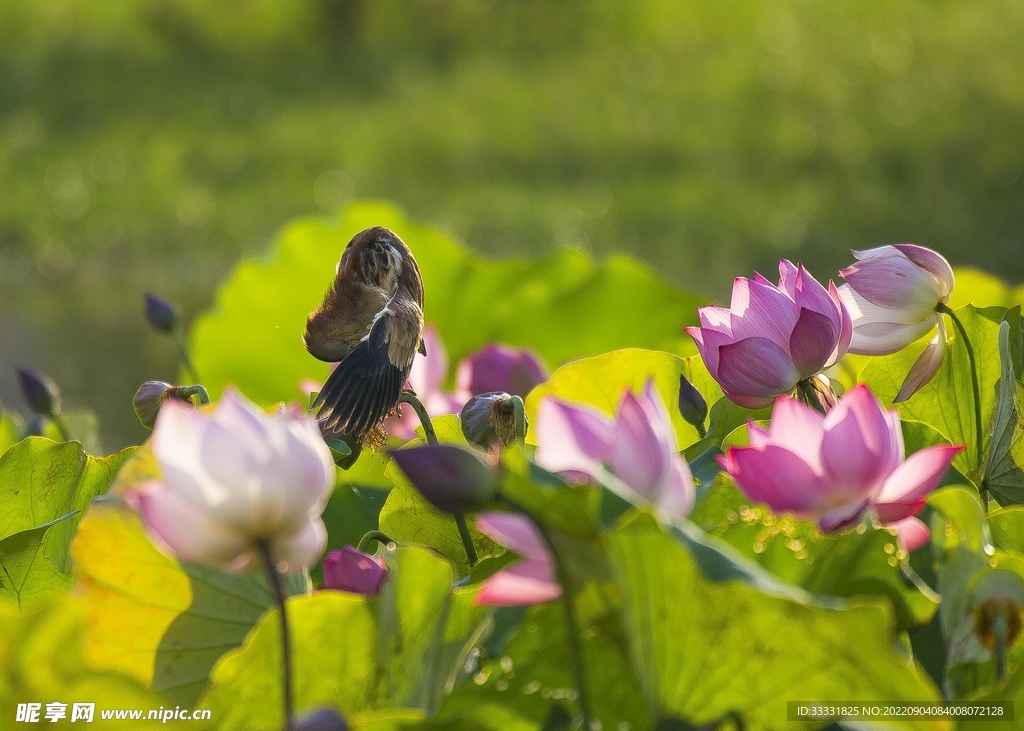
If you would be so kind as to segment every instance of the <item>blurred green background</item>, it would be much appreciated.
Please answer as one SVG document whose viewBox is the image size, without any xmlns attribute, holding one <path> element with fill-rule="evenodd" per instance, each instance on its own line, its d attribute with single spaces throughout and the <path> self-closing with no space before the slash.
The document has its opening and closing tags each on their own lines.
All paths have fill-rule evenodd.
<svg viewBox="0 0 1024 731">
<path fill-rule="evenodd" d="M 723 302 L 734 275 L 773 271 L 778 256 L 801 259 L 823 280 L 849 260 L 848 249 L 908 240 L 935 247 L 957 264 L 973 263 L 1014 282 L 1023 280 L 1024 0 L 853 1 L 528 0 L 0 0 L 0 399 L 21 408 L 12 371 L 17 363 L 45 369 L 62 385 L 69 406 L 90 406 L 99 413 L 108 450 L 144 438 L 132 415 L 130 399 L 141 380 L 173 378 L 177 360 L 172 342 L 146 331 L 140 296 L 149 289 L 177 301 L 190 317 L 210 303 L 216 284 L 240 255 L 263 252 L 289 218 L 331 213 L 354 197 L 394 200 L 415 218 L 448 231 L 475 249 L 498 255 L 541 253 L 566 244 L 600 256 L 615 249 L 637 254 L 675 284 Z"/>
</svg>

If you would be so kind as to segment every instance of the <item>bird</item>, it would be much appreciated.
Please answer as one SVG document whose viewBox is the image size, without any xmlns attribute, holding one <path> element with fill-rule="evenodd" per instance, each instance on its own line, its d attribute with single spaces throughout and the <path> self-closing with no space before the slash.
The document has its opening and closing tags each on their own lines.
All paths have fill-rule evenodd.
<svg viewBox="0 0 1024 731">
<path fill-rule="evenodd" d="M 303 334 L 303 345 L 318 360 L 339 363 L 312 404 L 323 433 L 338 438 L 357 449 L 364 445 L 380 447 L 387 440 L 382 422 L 398 405 L 416 353 L 425 354 L 422 277 L 412 252 L 396 233 L 385 227 L 374 226 L 357 233 L 346 247 L 336 267 L 335 278 L 325 294 L 322 304 L 309 314 Z"/>
</svg>

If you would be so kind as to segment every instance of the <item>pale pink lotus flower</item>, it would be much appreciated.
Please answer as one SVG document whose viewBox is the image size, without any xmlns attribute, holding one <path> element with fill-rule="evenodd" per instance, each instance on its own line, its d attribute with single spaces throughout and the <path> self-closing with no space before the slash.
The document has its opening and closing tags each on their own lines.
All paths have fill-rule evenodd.
<svg viewBox="0 0 1024 731">
<path fill-rule="evenodd" d="M 444 392 L 443 385 L 449 368 L 447 352 L 434 324 L 429 324 L 424 331 L 424 341 L 426 356 L 416 353 L 406 386 L 414 391 L 428 413 L 432 417 L 459 413 L 470 394 Z M 385 427 L 390 434 L 406 442 L 416 438 L 416 430 L 421 426 L 415 411 L 405 404 L 401 408 L 401 416 L 391 416 L 385 422 Z"/>
<path fill-rule="evenodd" d="M 477 516 L 476 525 L 478 529 L 499 544 L 521 556 L 523 560 L 495 573 L 484 581 L 474 599 L 477 606 L 525 606 L 550 601 L 561 596 L 562 590 L 556 579 L 553 559 L 543 538 L 531 521 L 526 516 L 509 513 L 482 513 Z"/>
<path fill-rule="evenodd" d="M 388 572 L 387 567 L 381 559 L 348 545 L 341 549 L 329 552 L 322 562 L 324 580 L 321 588 L 345 591 L 370 597 L 377 595 Z"/>
<path fill-rule="evenodd" d="M 905 545 L 911 550 L 921 544 L 921 526 L 905 522 L 923 508 L 926 496 L 940 483 L 955 455 L 964 448 L 959 445 L 939 445 L 925 448 L 904 459 L 904 445 L 898 412 L 886 409 L 863 383 L 846 393 L 825 416 L 792 398 L 780 397 L 776 402 L 768 431 L 751 422 L 748 447 L 731 448 L 719 461 L 726 472 L 731 475 L 750 500 L 818 523 L 821 530 L 833 531 L 857 521 L 866 510 L 873 509 L 879 521 L 900 531 Z"/>
<path fill-rule="evenodd" d="M 947 335 L 944 320 L 936 308 L 948 303 L 955 281 L 953 270 L 945 258 L 930 249 L 912 244 L 897 244 L 884 246 L 864 251 L 851 252 L 858 261 L 840 272 L 846 283 L 839 287 L 839 293 L 853 320 L 853 336 L 849 350 L 854 353 L 869 355 L 891 354 L 915 342 L 935 328 L 936 333 L 912 367 L 895 401 L 904 401 L 934 377 L 942 363 L 947 347 Z"/>
<path fill-rule="evenodd" d="M 335 482 L 335 466 L 314 419 L 296 406 L 268 414 L 230 388 L 212 411 L 196 409 L 172 400 L 165 402 L 156 419 L 152 441 L 153 454 L 159 466 L 162 479 L 147 483 L 128 495 L 128 500 L 136 507 L 153 538 L 179 559 L 232 571 L 263 570 L 259 546 L 265 540 L 280 570 L 297 573 L 315 563 L 325 547 L 326 531 L 320 516 Z"/>
<path fill-rule="evenodd" d="M 791 393 L 799 381 L 811 378 L 840 359 L 847 351 L 852 334 L 851 320 L 831 280 L 827 290 L 801 266 L 782 259 L 779 264 L 780 280 L 777 286 L 758 274 L 752 279 L 741 277 L 734 280 L 730 308 L 710 306 L 697 309 L 701 326 L 685 328 L 695 341 L 705 364 L 728 398 L 738 405 L 748 408 L 759 408 L 769 405 L 776 396 Z"/>
<path fill-rule="evenodd" d="M 538 445 L 535 458 L 540 466 L 579 482 L 598 481 L 628 500 L 638 498 L 654 507 L 660 518 L 668 522 L 676 522 L 690 513 L 695 499 L 693 478 L 686 462 L 680 455 L 673 425 L 665 406 L 652 381 L 648 381 L 639 395 L 627 388 L 619 402 L 614 420 L 589 406 L 567 404 L 550 396 L 542 400 L 538 408 L 536 431 Z"/>
</svg>

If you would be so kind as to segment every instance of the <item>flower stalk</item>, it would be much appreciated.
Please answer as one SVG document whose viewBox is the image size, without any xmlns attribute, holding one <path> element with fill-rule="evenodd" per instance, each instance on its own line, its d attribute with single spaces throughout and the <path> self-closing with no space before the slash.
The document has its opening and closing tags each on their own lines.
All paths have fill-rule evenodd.
<svg viewBox="0 0 1024 731">
<path fill-rule="evenodd" d="M 408 391 L 404 391 L 400 397 L 399 404 L 409 404 L 415 411 L 423 427 L 427 443 L 431 445 L 439 444 L 430 416 L 425 408 L 416 395 Z M 476 565 L 478 558 L 465 517 L 461 514 L 455 514 L 454 519 L 471 569 Z"/>
<path fill-rule="evenodd" d="M 378 530 L 371 530 L 365 534 L 360 540 L 357 546 L 357 550 L 361 552 L 368 552 L 369 547 L 372 542 L 377 541 L 385 545 L 394 541 L 384 533 Z"/>
<path fill-rule="evenodd" d="M 268 578 L 275 592 L 280 615 L 282 651 L 283 663 L 282 686 L 285 722 L 285 731 L 294 731 L 293 713 L 292 679 L 290 637 L 287 618 L 286 601 L 280 575 L 272 554 L 269 541 L 261 540 L 257 545 L 266 567 Z"/>
<path fill-rule="evenodd" d="M 586 687 L 579 622 L 576 611 L 571 578 L 565 561 L 549 532 L 539 519 L 524 507 L 502 495 L 501 501 L 507 506 L 528 519 L 534 526 L 546 545 L 554 565 L 555 577 L 561 588 L 560 601 L 562 605 L 565 619 L 567 643 L 577 691 L 583 729 L 591 729 L 589 702 Z"/>
</svg>

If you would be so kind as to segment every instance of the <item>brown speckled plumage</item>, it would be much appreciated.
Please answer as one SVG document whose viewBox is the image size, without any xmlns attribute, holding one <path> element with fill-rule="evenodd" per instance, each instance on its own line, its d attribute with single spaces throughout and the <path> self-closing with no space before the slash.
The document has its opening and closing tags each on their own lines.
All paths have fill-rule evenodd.
<svg viewBox="0 0 1024 731">
<path fill-rule="evenodd" d="M 371 438 L 384 418 L 396 407 L 416 353 L 423 350 L 423 286 L 418 267 L 410 250 L 394 232 L 382 227 L 371 227 L 357 234 L 347 246 L 338 264 L 335 277 L 321 305 L 309 315 L 303 337 L 304 346 L 315 357 L 328 362 L 340 361 L 314 403 L 323 429 L 340 437 L 353 436 L 360 443 L 378 442 L 379 438 Z"/>
</svg>

